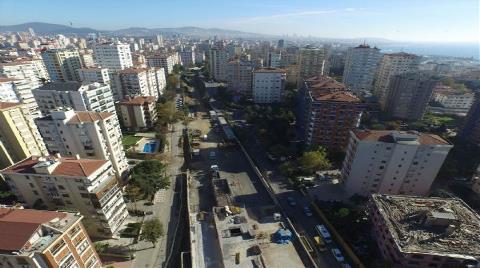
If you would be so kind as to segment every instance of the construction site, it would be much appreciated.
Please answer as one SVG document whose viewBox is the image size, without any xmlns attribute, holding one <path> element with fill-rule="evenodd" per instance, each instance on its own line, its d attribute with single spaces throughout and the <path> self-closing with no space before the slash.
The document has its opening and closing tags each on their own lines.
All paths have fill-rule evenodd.
<svg viewBox="0 0 480 268">
<path fill-rule="evenodd" d="M 441 264 L 443 260 L 454 261 L 464 264 L 477 264 L 480 260 L 480 216 L 461 200 L 456 198 L 430 198 L 373 194 L 372 198 L 371 207 L 372 218 L 377 230 L 377 239 L 384 240 L 378 244 L 397 247 L 400 254 L 413 256 L 416 262 L 429 259 L 429 266 L 434 267 L 436 261 Z M 388 237 L 379 233 L 388 233 Z M 390 236 L 394 242 L 388 242 Z"/>
</svg>

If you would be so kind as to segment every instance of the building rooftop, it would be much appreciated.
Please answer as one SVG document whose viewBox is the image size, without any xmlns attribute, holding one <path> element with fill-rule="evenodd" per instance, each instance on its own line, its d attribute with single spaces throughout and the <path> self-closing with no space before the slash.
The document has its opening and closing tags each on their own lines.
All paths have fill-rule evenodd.
<svg viewBox="0 0 480 268">
<path fill-rule="evenodd" d="M 95 89 L 107 86 L 97 82 L 85 84 L 80 83 L 82 82 L 69 81 L 67 82 L 51 82 L 44 85 L 39 88 L 38 90 L 42 90 L 61 91 L 84 91 L 90 89 Z"/>
<path fill-rule="evenodd" d="M 8 109 L 19 107 L 23 105 L 21 103 L 11 102 L 0 102 L 0 111 L 6 110 L 10 110 Z"/>
<path fill-rule="evenodd" d="M 456 198 L 429 198 L 373 194 L 372 201 L 378 209 L 386 224 L 389 231 L 394 238 L 396 244 L 402 252 L 445 256 L 464 259 L 475 260 L 480 260 L 480 216 L 461 200 Z"/>
<path fill-rule="evenodd" d="M 126 99 L 119 102 L 120 105 L 127 105 L 136 106 L 143 105 L 146 103 L 154 103 L 156 100 L 157 99 L 153 96 L 138 96 L 130 99 Z"/>
<path fill-rule="evenodd" d="M 381 142 L 392 143 L 406 144 L 419 145 L 450 145 L 450 143 L 439 136 L 434 134 L 426 133 L 422 133 L 415 131 L 403 131 L 381 130 L 353 130 L 353 132 L 357 138 L 363 141 Z"/>
<path fill-rule="evenodd" d="M 4 83 L 9 82 L 18 81 L 19 79 L 8 78 L 4 77 L 0 77 L 0 83 Z"/>
<path fill-rule="evenodd" d="M 394 53 L 384 54 L 390 56 L 405 57 L 418 58 L 418 56 L 414 54 L 403 52 L 398 52 Z"/>
<path fill-rule="evenodd" d="M 2 170 L 0 173 L 5 174 L 13 174 L 17 173 L 26 174 L 46 174 L 77 177 L 86 177 L 92 174 L 104 165 L 108 160 L 87 159 L 63 158 L 49 157 L 51 158 L 33 156 L 28 158 Z"/>
<path fill-rule="evenodd" d="M 278 68 L 261 68 L 254 71 L 256 73 L 285 73 L 286 71 L 282 69 Z"/>
<path fill-rule="evenodd" d="M 67 123 L 70 124 L 75 124 L 87 122 L 94 122 L 107 119 L 114 115 L 113 114 L 108 112 L 101 112 L 81 111 L 76 111 L 74 116 L 71 117 Z"/>
<path fill-rule="evenodd" d="M 144 72 L 149 70 L 149 68 L 129 68 L 122 70 L 117 73 L 121 74 L 136 74 Z"/>
<path fill-rule="evenodd" d="M 8 254 L 20 254 L 33 251 L 40 251 L 57 239 L 58 236 L 72 225 L 77 222 L 83 217 L 78 214 L 63 212 L 38 210 L 28 209 L 24 209 L 9 207 L 0 207 L 0 252 Z M 33 236 L 36 232 L 39 236 Z"/>
<path fill-rule="evenodd" d="M 346 90 L 346 86 L 344 84 L 337 81 L 332 78 L 325 76 L 315 76 L 305 80 L 305 84 L 308 89 L 310 93 L 312 98 L 317 101 L 326 101 L 349 102 L 361 102 L 359 98 L 352 93 Z"/>
</svg>

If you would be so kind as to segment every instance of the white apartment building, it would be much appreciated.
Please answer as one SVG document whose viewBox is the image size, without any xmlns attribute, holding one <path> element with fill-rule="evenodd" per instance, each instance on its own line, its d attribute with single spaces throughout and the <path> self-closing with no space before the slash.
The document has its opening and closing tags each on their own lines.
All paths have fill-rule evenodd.
<svg viewBox="0 0 480 268">
<path fill-rule="evenodd" d="M 269 52 L 268 57 L 267 67 L 277 68 L 281 66 L 282 59 L 281 55 L 282 56 L 280 52 Z"/>
<path fill-rule="evenodd" d="M 119 228 L 128 215 L 127 209 L 123 199 L 122 192 L 114 175 L 111 163 L 107 160 L 88 159 L 51 157 L 37 157 L 33 156 L 5 169 L 1 170 L 0 173 L 20 202 L 24 203 L 31 207 L 43 207 L 50 210 L 61 209 L 72 211 L 78 211 L 85 216 L 83 223 L 90 235 L 94 237 L 111 237 Z"/>
<path fill-rule="evenodd" d="M 196 52 L 195 53 L 195 62 L 193 63 L 203 64 L 203 63 L 205 60 L 205 53 L 202 51 L 198 51 Z"/>
<path fill-rule="evenodd" d="M 87 111 L 115 113 L 115 108 L 111 91 L 109 85 L 99 84 L 100 83 L 83 84 L 76 82 L 51 82 L 32 92 L 44 117 L 52 110 L 63 107 L 70 107 L 76 111 Z"/>
<path fill-rule="evenodd" d="M 48 49 L 41 54 L 51 80 L 54 81 L 79 81 L 77 70 L 83 67 L 81 59 L 78 50 L 74 49 Z"/>
<path fill-rule="evenodd" d="M 372 49 L 369 45 L 363 44 L 353 48 L 349 48 L 347 52 L 343 76 L 343 82 L 349 89 L 358 94 L 362 92 L 370 92 L 373 86 L 373 81 L 379 63 L 382 58 L 382 55 L 379 48 L 373 47 Z"/>
<path fill-rule="evenodd" d="M 318 48 L 309 45 L 305 47 L 300 49 L 299 54 L 299 77 L 298 81 L 300 82 L 304 79 L 324 74 L 325 65 L 327 54 L 324 48 Z"/>
<path fill-rule="evenodd" d="M 429 107 L 429 110 L 445 114 L 453 114 L 466 115 L 475 100 L 475 94 L 470 92 L 460 92 L 450 87 L 441 85 L 437 85 L 433 90 L 432 100 L 436 102 L 442 106 L 440 107 Z"/>
<path fill-rule="evenodd" d="M 281 69 L 275 68 L 263 68 L 254 71 L 253 76 L 253 99 L 255 103 L 274 103 L 281 102 L 283 92 L 285 87 L 286 81 L 286 71 Z"/>
<path fill-rule="evenodd" d="M 454 145 L 434 134 L 419 133 L 414 131 L 405 132 L 393 131 L 354 130 L 350 132 L 350 139 L 345 159 L 342 168 L 342 175 L 346 192 L 350 195 L 358 194 L 367 196 L 372 193 L 410 195 L 424 196 L 428 194 L 431 186 L 449 151 Z"/>
<path fill-rule="evenodd" d="M 106 112 L 74 111 L 70 109 L 59 109 L 51 112 L 49 116 L 36 119 L 35 122 L 49 152 L 52 154 L 58 153 L 63 156 L 73 156 L 78 155 L 83 158 L 90 158 L 110 160 L 118 178 L 121 179 L 128 167 L 127 161 L 123 149 L 121 131 L 116 118 L 115 114 Z"/>
<path fill-rule="evenodd" d="M 82 65 L 86 68 L 90 68 L 96 66 L 96 64 L 94 60 L 93 54 L 91 53 L 84 53 L 80 54 Z"/>
<path fill-rule="evenodd" d="M 112 72 L 121 70 L 132 67 L 133 65 L 132 57 L 129 45 L 118 42 L 114 43 L 99 43 L 94 45 L 93 49 L 97 65 L 103 68 L 108 68 Z"/>
<path fill-rule="evenodd" d="M 15 86 L 14 81 L 16 81 L 16 79 L 15 79 L 0 77 L 0 101 L 3 102 L 19 102 L 15 90 Z"/>
<path fill-rule="evenodd" d="M 220 81 L 226 81 L 226 72 L 227 64 L 229 57 L 228 58 L 228 53 L 225 49 L 213 48 L 209 50 L 209 58 L 208 56 L 209 64 L 209 68 L 210 76 L 214 79 Z"/>
<path fill-rule="evenodd" d="M 227 87 L 229 91 L 238 94 L 251 95 L 252 87 L 253 72 L 255 65 L 253 62 L 236 59 L 229 62 L 226 66 L 226 75 Z"/>
<path fill-rule="evenodd" d="M 163 68 L 130 68 L 120 71 L 119 70 L 119 75 L 123 98 L 141 96 L 153 96 L 157 99 L 162 94 L 166 84 L 165 76 Z"/>
<path fill-rule="evenodd" d="M 179 52 L 180 59 L 181 61 L 181 65 L 186 67 L 187 68 L 194 65 L 195 61 L 195 53 L 193 49 L 188 49 L 190 50 L 187 50 Z"/>
<path fill-rule="evenodd" d="M 373 93 L 380 98 L 380 102 L 383 106 L 385 103 L 387 95 L 389 84 L 390 86 L 390 80 L 393 76 L 406 73 L 415 72 L 418 70 L 419 61 L 420 57 L 416 55 L 400 52 L 401 53 L 384 54 L 381 60 L 377 71 L 375 75 L 373 87 Z"/>
<path fill-rule="evenodd" d="M 77 70 L 79 75 L 80 81 L 84 83 L 98 83 L 111 86 L 111 82 L 109 73 L 108 68 L 92 67 L 90 68 L 84 68 Z"/>
<path fill-rule="evenodd" d="M 176 59 L 174 54 L 161 53 L 161 54 L 155 53 L 157 54 L 151 54 L 146 56 L 147 65 L 148 67 L 163 68 L 165 73 L 165 77 L 166 77 L 173 72 L 173 67 L 176 63 L 175 64 Z"/>
</svg>

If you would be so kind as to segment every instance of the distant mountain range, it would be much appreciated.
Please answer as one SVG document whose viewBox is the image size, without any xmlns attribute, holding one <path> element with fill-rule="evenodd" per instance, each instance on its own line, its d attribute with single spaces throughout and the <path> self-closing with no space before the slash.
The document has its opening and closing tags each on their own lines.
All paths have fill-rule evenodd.
<svg viewBox="0 0 480 268">
<path fill-rule="evenodd" d="M 78 28 L 65 25 L 36 22 L 32 22 L 30 23 L 26 23 L 15 25 L 0 26 L 0 32 L 24 32 L 31 28 L 38 34 L 70 34 L 85 35 L 89 33 L 101 33 L 114 35 L 137 36 L 152 36 L 158 34 L 168 35 L 179 34 L 193 36 L 212 36 L 216 35 L 220 36 L 239 37 L 269 37 L 267 35 L 231 30 L 216 28 L 182 27 L 174 28 L 154 28 L 152 29 L 140 27 L 134 27 L 123 29 L 110 31 L 104 30 L 100 30 L 89 28 Z"/>
</svg>

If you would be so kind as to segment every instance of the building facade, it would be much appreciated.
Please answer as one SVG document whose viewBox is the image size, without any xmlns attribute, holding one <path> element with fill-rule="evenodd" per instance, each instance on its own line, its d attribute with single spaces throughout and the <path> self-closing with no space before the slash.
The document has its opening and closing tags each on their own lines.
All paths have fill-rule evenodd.
<svg viewBox="0 0 480 268">
<path fill-rule="evenodd" d="M 298 81 L 301 82 L 305 79 L 316 76 L 321 76 L 325 74 L 324 72 L 326 60 L 326 52 L 324 48 L 318 48 L 310 45 L 300 49 L 299 54 L 299 77 Z"/>
<path fill-rule="evenodd" d="M 286 71 L 281 69 L 275 68 L 263 68 L 254 71 L 253 76 L 253 99 L 255 103 L 277 103 L 282 101 L 282 96 L 285 88 L 286 80 Z"/>
<path fill-rule="evenodd" d="M 153 53 L 155 54 L 150 54 L 146 56 L 147 65 L 148 67 L 159 68 L 163 68 L 165 76 L 166 77 L 173 72 L 173 68 L 175 64 L 175 57 L 173 54 L 165 53 Z"/>
<path fill-rule="evenodd" d="M 78 72 L 79 78 L 81 82 L 89 84 L 92 83 L 98 83 L 112 86 L 111 83 L 109 72 L 107 68 L 92 67 L 90 68 L 83 68 L 78 70 Z"/>
<path fill-rule="evenodd" d="M 422 267 L 476 267 L 480 261 L 480 239 L 478 232 L 480 225 L 480 217 L 477 213 L 461 200 L 456 198 L 430 198 L 407 196 L 373 194 L 368 207 L 373 227 L 373 234 L 383 258 L 391 262 L 392 267 L 418 268 Z"/>
<path fill-rule="evenodd" d="M 103 68 L 107 68 L 111 71 L 117 71 L 132 67 L 133 65 L 132 57 L 129 45 L 118 42 L 112 42 L 108 43 L 99 43 L 94 45 L 93 49 L 97 65 Z"/>
<path fill-rule="evenodd" d="M 379 98 L 382 105 L 385 103 L 387 95 L 389 84 L 390 86 L 390 80 L 393 76 L 405 73 L 416 72 L 418 68 L 420 57 L 416 55 L 400 52 L 401 53 L 384 54 L 381 60 L 374 80 L 373 93 Z"/>
<path fill-rule="evenodd" d="M 124 100 L 116 103 L 119 114 L 119 118 L 123 127 L 127 129 L 136 131 L 141 130 L 151 129 L 155 124 L 157 118 L 156 101 L 155 97 L 149 96 L 146 97 L 141 96 L 133 98 Z"/>
<path fill-rule="evenodd" d="M 79 212 L 85 216 L 83 222 L 89 235 L 93 237 L 111 237 L 119 228 L 128 215 L 127 209 L 123 199 L 122 192 L 114 175 L 114 171 L 109 160 L 50 157 L 31 157 L 0 171 L 0 173 L 17 199 L 30 207 L 41 207 L 51 210 L 62 209 Z"/>
<path fill-rule="evenodd" d="M 39 268 L 48 267 L 72 267 L 101 268 L 102 264 L 93 244 L 82 222 L 83 216 L 78 213 L 24 209 L 9 207 L 0 207 L 0 238 L 0 263 L 6 267 L 16 268 L 29 267 Z"/>
<path fill-rule="evenodd" d="M 195 53 L 193 49 L 190 49 L 186 50 L 179 52 L 180 59 L 181 61 L 181 65 L 186 67 L 187 68 L 193 66 L 195 63 Z"/>
<path fill-rule="evenodd" d="M 79 81 L 79 78 L 77 70 L 83 67 L 81 59 L 78 50 L 74 49 L 48 49 L 41 54 L 51 80 L 60 82 L 71 81 Z"/>
<path fill-rule="evenodd" d="M 386 93 L 386 100 L 383 107 L 385 111 L 393 117 L 413 121 L 422 119 L 425 113 L 433 92 L 434 88 L 439 81 L 439 79 L 424 73 L 404 73 L 390 78 L 390 83 Z"/>
<path fill-rule="evenodd" d="M 379 63 L 382 57 L 380 49 L 364 44 L 353 48 L 349 48 L 347 52 L 343 76 L 343 83 L 351 90 L 358 94 L 362 92 L 369 92 L 372 90 L 374 77 Z"/>
<path fill-rule="evenodd" d="M 454 146 L 437 135 L 414 132 L 416 131 L 405 132 L 393 131 L 355 130 L 350 133 L 350 139 L 342 169 L 342 175 L 347 193 L 351 195 L 358 194 L 366 196 L 372 193 L 417 195 L 424 196 L 428 194 L 431 186 L 437 175 L 449 151 Z"/>
<path fill-rule="evenodd" d="M 27 116 L 22 108 L 23 104 L 19 103 L 1 102 L 0 103 L 0 168 L 4 168 L 33 155 L 38 156 L 47 155 L 46 147 L 40 134 L 32 119 Z"/>
<path fill-rule="evenodd" d="M 475 94 L 471 92 L 459 91 L 449 87 L 437 84 L 433 91 L 432 99 L 436 105 L 429 107 L 430 111 L 438 113 L 447 114 L 465 115 L 467 114 L 475 99 Z"/>
<path fill-rule="evenodd" d="M 221 81 L 226 81 L 226 71 L 228 60 L 229 58 L 228 53 L 225 49 L 219 48 L 212 48 L 208 51 L 209 56 L 208 54 L 209 67 L 210 77 L 216 80 Z"/>
<path fill-rule="evenodd" d="M 111 113 L 105 112 L 75 111 L 68 109 L 62 110 L 53 110 L 50 115 L 45 117 L 36 119 L 36 124 L 48 150 L 52 154 L 60 153 L 60 155 L 69 157 L 77 155 L 83 158 L 89 158 L 110 160 L 118 179 L 123 178 L 124 174 L 128 167 L 127 160 L 123 149 L 121 131 L 118 125 L 116 115 Z"/>
<path fill-rule="evenodd" d="M 229 91 L 236 94 L 251 95 L 252 89 L 252 79 L 254 67 L 254 62 L 248 61 L 237 59 L 238 60 L 233 60 L 229 62 L 226 66 L 226 75 L 227 87 Z"/>
<path fill-rule="evenodd" d="M 465 140 L 469 143 L 480 147 L 480 93 L 476 93 L 475 100 L 470 109 L 468 113 L 464 124 L 459 134 L 459 137 Z"/>
<path fill-rule="evenodd" d="M 162 94 L 166 84 L 165 76 L 163 68 L 131 68 L 123 70 L 119 72 L 120 80 L 122 91 L 122 95 L 124 98 L 131 97 L 131 98 L 139 96 L 152 96 L 157 99 Z"/>
<path fill-rule="evenodd" d="M 345 85 L 329 77 L 321 76 L 317 76 L 306 80 L 299 94 L 300 97 L 298 122 L 303 126 L 305 143 L 308 145 L 321 145 L 332 151 L 344 150 L 348 144 L 349 131 L 359 126 L 362 114 L 366 106 L 362 103 L 358 97 L 347 91 Z"/>
</svg>

